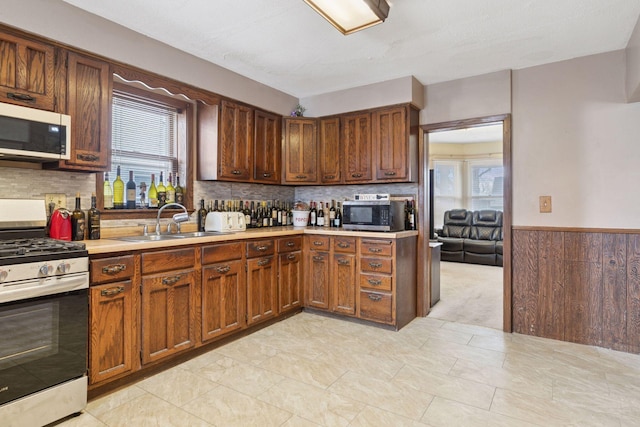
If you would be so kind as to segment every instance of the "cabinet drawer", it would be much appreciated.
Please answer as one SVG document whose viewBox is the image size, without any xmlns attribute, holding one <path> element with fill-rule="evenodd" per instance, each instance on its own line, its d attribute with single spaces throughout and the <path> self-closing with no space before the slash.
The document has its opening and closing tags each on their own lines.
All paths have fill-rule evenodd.
<svg viewBox="0 0 640 427">
<path fill-rule="evenodd" d="M 273 255 L 275 250 L 274 240 L 260 240 L 256 241 L 250 242 L 246 244 L 247 254 L 247 258 L 252 258 L 264 256 L 269 255 Z"/>
<path fill-rule="evenodd" d="M 350 253 L 356 253 L 356 239 L 347 237 L 335 237 L 333 241 L 333 247 L 335 252 Z"/>
<path fill-rule="evenodd" d="M 278 252 L 286 252 L 297 251 L 301 250 L 302 246 L 302 237 L 292 237 L 290 238 L 283 238 L 278 240 Z"/>
<path fill-rule="evenodd" d="M 392 274 L 392 262 L 391 258 L 382 258 L 366 257 L 362 257 L 360 262 L 362 272 L 370 272 Z"/>
<path fill-rule="evenodd" d="M 366 291 L 360 291 L 360 304 L 359 317 L 362 319 L 391 324 L 393 323 L 392 298 L 392 294 Z"/>
<path fill-rule="evenodd" d="M 92 260 L 90 262 L 91 279 L 90 280 L 92 284 L 125 279 L 131 277 L 134 273 L 134 259 L 133 255 L 125 255 L 127 256 L 114 257 Z"/>
<path fill-rule="evenodd" d="M 230 260 L 242 259 L 242 242 L 237 242 L 235 243 L 221 244 L 206 246 L 202 248 L 202 265 L 209 264 Z"/>
<path fill-rule="evenodd" d="M 308 236 L 308 249 L 312 251 L 329 251 L 330 247 L 329 242 L 329 237 L 325 236 Z"/>
<path fill-rule="evenodd" d="M 360 277 L 360 288 L 367 288 L 376 290 L 387 291 L 391 292 L 392 288 L 392 276 L 375 275 L 361 274 Z"/>
<path fill-rule="evenodd" d="M 389 240 L 364 240 L 364 238 L 361 242 L 361 255 L 364 256 L 370 255 L 383 256 L 392 256 L 393 248 L 393 241 Z"/>
<path fill-rule="evenodd" d="M 194 266 L 195 262 L 195 248 L 183 248 L 185 249 L 166 250 L 155 252 L 142 253 L 141 257 L 142 263 L 142 274 L 148 274 L 172 270 L 186 269 Z"/>
</svg>

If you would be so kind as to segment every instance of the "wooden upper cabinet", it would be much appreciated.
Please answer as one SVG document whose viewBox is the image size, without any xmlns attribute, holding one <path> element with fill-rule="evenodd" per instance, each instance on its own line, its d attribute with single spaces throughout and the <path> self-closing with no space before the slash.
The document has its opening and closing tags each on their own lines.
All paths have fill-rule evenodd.
<svg viewBox="0 0 640 427">
<path fill-rule="evenodd" d="M 317 124 L 316 119 L 284 118 L 284 126 L 283 161 L 284 163 L 283 182 L 295 184 L 316 183 L 318 179 Z"/>
<path fill-rule="evenodd" d="M 371 118 L 371 113 L 346 115 L 341 117 L 342 133 L 342 146 L 344 157 L 344 168 L 345 174 L 344 181 L 349 183 L 356 182 L 370 181 L 373 177 L 372 170 Z"/>
<path fill-rule="evenodd" d="M 376 166 L 376 180 L 402 180 L 406 179 L 408 172 L 408 138 L 407 113 L 408 107 L 401 106 L 392 108 L 373 111 L 373 136 L 374 158 Z"/>
<path fill-rule="evenodd" d="M 8 34 L 0 33 L 0 102 L 4 102 L 32 107 L 51 111 L 55 110 L 55 59 L 56 50 L 54 46 L 18 37 Z"/>
<path fill-rule="evenodd" d="M 247 182 L 251 180 L 253 173 L 252 169 L 253 161 L 253 109 L 246 106 L 223 100 L 221 104 L 218 159 L 218 178 L 223 180 L 242 181 Z"/>
<path fill-rule="evenodd" d="M 340 183 L 342 178 L 342 172 L 340 142 L 340 120 L 337 116 L 333 118 L 321 119 L 319 123 L 319 148 L 320 180 L 321 183 Z"/>
<path fill-rule="evenodd" d="M 60 168 L 94 171 L 105 171 L 109 168 L 111 148 L 111 121 L 112 77 L 108 63 L 90 58 L 70 52 L 68 53 L 67 92 L 68 113 L 71 117 L 71 145 L 70 160 L 60 162 Z"/>
<path fill-rule="evenodd" d="M 253 180 L 256 182 L 275 184 L 279 184 L 281 177 L 281 117 L 276 115 L 259 110 L 255 110 L 254 125 L 254 151 Z"/>
</svg>

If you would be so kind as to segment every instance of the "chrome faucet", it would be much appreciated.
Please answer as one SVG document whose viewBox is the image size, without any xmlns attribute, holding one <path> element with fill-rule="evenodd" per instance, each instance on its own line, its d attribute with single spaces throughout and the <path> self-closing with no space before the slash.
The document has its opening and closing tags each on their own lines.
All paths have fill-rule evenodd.
<svg viewBox="0 0 640 427">
<path fill-rule="evenodd" d="M 180 204 L 176 203 L 168 203 L 161 207 L 158 212 L 156 223 L 155 231 L 156 235 L 160 235 L 160 220 L 161 214 L 164 209 L 168 207 L 173 206 L 181 208 L 184 212 L 174 214 L 172 218 L 173 222 L 177 224 L 184 222 L 189 220 L 189 215 L 186 207 Z M 179 226 L 178 229 L 179 231 Z"/>
</svg>

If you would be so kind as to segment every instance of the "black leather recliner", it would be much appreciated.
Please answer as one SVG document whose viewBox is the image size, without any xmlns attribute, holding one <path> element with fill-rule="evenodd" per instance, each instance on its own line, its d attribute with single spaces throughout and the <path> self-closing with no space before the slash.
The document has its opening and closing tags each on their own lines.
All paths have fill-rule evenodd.
<svg viewBox="0 0 640 427">
<path fill-rule="evenodd" d="M 473 212 L 465 209 L 453 209 L 445 212 L 443 229 L 437 231 L 438 239 L 443 245 L 441 249 L 441 259 L 445 261 L 462 262 L 503 266 L 503 212 L 495 210 L 482 210 Z"/>
</svg>

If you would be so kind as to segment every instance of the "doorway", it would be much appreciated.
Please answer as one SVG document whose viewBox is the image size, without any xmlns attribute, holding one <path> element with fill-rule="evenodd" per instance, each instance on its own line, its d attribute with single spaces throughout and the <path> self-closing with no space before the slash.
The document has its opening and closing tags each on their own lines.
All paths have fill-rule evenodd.
<svg viewBox="0 0 640 427">
<path fill-rule="evenodd" d="M 423 184 L 421 188 L 422 198 L 420 205 L 426 212 L 433 211 L 433 228 L 442 230 L 445 211 L 462 207 L 470 212 L 479 211 L 502 212 L 502 249 L 501 266 L 492 263 L 492 255 L 487 255 L 488 260 L 476 257 L 466 261 L 455 254 L 442 257 L 450 260 L 441 262 L 441 301 L 433 306 L 429 315 L 439 318 L 511 331 L 511 207 L 511 130 L 510 115 L 499 115 L 453 122 L 440 123 L 422 126 L 424 133 L 424 143 L 421 168 L 425 177 L 432 176 L 435 185 Z M 428 241 L 431 236 L 430 230 L 426 230 L 424 238 Z M 430 197 L 430 188 L 433 188 L 434 197 Z M 435 169 L 434 173 L 428 174 L 428 169 Z"/>
</svg>

